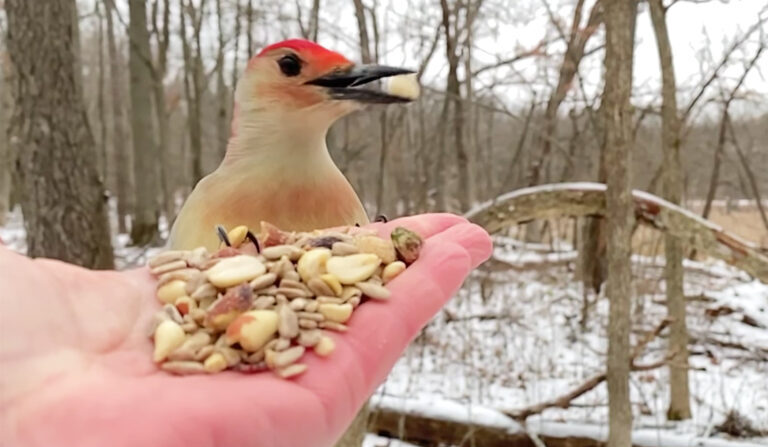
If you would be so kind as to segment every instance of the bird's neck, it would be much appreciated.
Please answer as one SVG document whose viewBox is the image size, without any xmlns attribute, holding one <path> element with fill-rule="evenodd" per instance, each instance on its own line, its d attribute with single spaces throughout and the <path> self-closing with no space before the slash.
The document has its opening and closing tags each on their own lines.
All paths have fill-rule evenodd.
<svg viewBox="0 0 768 447">
<path fill-rule="evenodd" d="M 301 176 L 305 175 L 320 176 L 337 171 L 327 149 L 326 138 L 328 127 L 326 123 L 314 123 L 294 114 L 286 114 L 264 113 L 257 110 L 240 113 L 236 111 L 232 126 L 232 132 L 220 170 L 245 169 L 255 173 L 268 173 L 280 176 Z"/>
</svg>

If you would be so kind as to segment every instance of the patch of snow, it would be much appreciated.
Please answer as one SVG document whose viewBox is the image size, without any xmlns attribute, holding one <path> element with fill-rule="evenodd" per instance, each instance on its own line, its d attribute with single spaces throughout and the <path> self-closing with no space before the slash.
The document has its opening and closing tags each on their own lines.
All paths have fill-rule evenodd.
<svg viewBox="0 0 768 447">
<path fill-rule="evenodd" d="M 413 444 L 411 444 L 398 440 L 384 437 L 372 434 L 367 434 L 363 441 L 362 447 L 418 447 Z"/>
</svg>

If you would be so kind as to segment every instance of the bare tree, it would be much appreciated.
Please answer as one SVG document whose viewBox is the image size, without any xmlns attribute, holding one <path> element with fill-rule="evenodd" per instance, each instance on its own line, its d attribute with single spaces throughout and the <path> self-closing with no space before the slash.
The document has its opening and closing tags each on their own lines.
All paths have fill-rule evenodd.
<svg viewBox="0 0 768 447">
<path fill-rule="evenodd" d="M 192 159 L 192 185 L 196 184 L 203 176 L 202 132 L 201 111 L 201 96 L 203 92 L 203 72 L 200 35 L 202 26 L 203 11 L 205 6 L 205 0 L 201 0 L 198 10 L 190 0 L 186 4 L 181 0 L 183 6 L 180 10 L 181 36 L 184 61 L 184 84 L 188 110 L 187 121 Z M 186 29 L 186 18 L 188 14 L 192 24 L 193 34 L 192 39 L 195 45 L 194 50 L 187 40 Z"/>
<path fill-rule="evenodd" d="M 573 80 L 578 72 L 578 68 L 584 55 L 586 46 L 589 39 L 597 30 L 602 20 L 602 6 L 600 1 L 595 2 L 590 11 L 586 26 L 582 29 L 581 24 L 584 4 L 584 0 L 578 0 L 575 8 L 570 31 L 567 35 L 560 27 L 557 20 L 547 4 L 547 9 L 551 22 L 559 33 L 562 39 L 566 41 L 566 49 L 560 66 L 557 84 L 555 88 L 551 93 L 547 103 L 543 120 L 542 130 L 539 134 L 539 156 L 531 163 L 527 185 L 534 185 L 539 183 L 544 165 L 551 151 L 552 140 L 555 130 L 557 113 L 569 90 L 573 84 Z"/>
<path fill-rule="evenodd" d="M 718 136 L 712 168 L 712 172 L 706 196 L 705 206 L 702 212 L 702 217 L 708 218 L 718 185 L 721 161 L 725 148 L 727 128 L 727 123 L 730 118 L 729 113 L 730 105 L 737 99 L 737 95 L 749 73 L 755 66 L 766 46 L 761 35 L 761 42 L 752 58 L 747 62 L 742 73 L 734 87 L 727 93 L 723 95 L 722 100 L 723 108 L 719 126 Z"/>
<path fill-rule="evenodd" d="M 604 0 L 606 36 L 605 67 L 605 79 L 602 104 L 605 122 L 604 150 L 607 169 L 607 194 L 606 203 L 608 210 L 606 216 L 608 269 L 607 296 L 610 301 L 608 337 L 607 379 L 609 408 L 609 428 L 608 447 L 630 447 L 632 419 L 629 397 L 630 342 L 631 274 L 630 261 L 632 232 L 634 217 L 631 189 L 631 143 L 632 108 L 630 104 L 636 10 L 635 0 Z"/>
<path fill-rule="evenodd" d="M 241 5 L 240 0 L 236 0 L 236 8 L 234 20 L 235 20 L 234 37 L 233 64 L 231 74 L 231 88 L 232 88 L 230 100 L 230 110 L 234 105 L 234 94 L 238 80 L 239 69 L 238 65 L 239 61 L 240 41 L 241 25 Z"/>
<path fill-rule="evenodd" d="M 223 15 L 221 5 L 221 0 L 216 0 L 216 9 L 218 33 L 218 44 L 216 62 L 216 101 L 217 105 L 216 122 L 216 138 L 217 150 L 220 158 L 223 158 L 226 148 L 229 135 L 228 124 L 229 96 L 227 87 L 224 80 L 224 56 L 225 48 L 223 20 Z"/>
<path fill-rule="evenodd" d="M 113 0 L 104 0 L 106 8 L 107 32 L 107 44 L 109 57 L 110 79 L 112 86 L 110 90 L 112 110 L 112 152 L 114 159 L 113 164 L 116 168 L 117 209 L 118 215 L 118 231 L 125 234 L 128 230 L 128 218 L 133 215 L 133 188 L 132 154 L 132 149 L 128 144 L 128 133 L 125 126 L 126 122 L 125 111 L 123 100 L 122 89 L 125 84 L 123 76 L 124 70 L 120 63 L 120 59 L 115 38 L 113 19 L 115 8 Z"/>
<path fill-rule="evenodd" d="M 14 151 L 19 154 L 18 176 L 21 187 L 21 202 L 27 235 L 28 255 L 50 257 L 92 268 L 113 268 L 113 258 L 106 208 L 105 192 L 96 168 L 96 149 L 86 115 L 75 53 L 76 5 L 74 0 L 54 0 L 43 2 L 31 2 L 23 0 L 10 0 L 4 4 L 8 20 L 7 43 L 14 74 L 12 90 L 14 109 L 10 129 Z"/>
<path fill-rule="evenodd" d="M 298 12 L 297 21 L 303 38 L 313 41 L 317 41 L 319 29 L 319 22 L 320 0 L 313 0 L 307 25 L 304 24 L 302 16 L 302 8 L 298 0 L 296 1 L 296 7 Z M 358 21 L 360 16 L 358 14 Z"/>
<path fill-rule="evenodd" d="M 170 9 L 169 0 L 162 0 L 163 6 L 160 26 L 157 21 L 160 0 L 154 0 L 152 4 L 152 33 L 155 38 L 155 53 L 152 65 L 152 73 L 155 117 L 158 129 L 158 147 L 161 159 L 161 178 L 163 202 L 166 218 L 170 223 L 175 216 L 174 178 L 173 174 L 175 170 L 173 166 L 174 161 L 170 155 L 169 118 L 169 113 L 167 109 L 165 86 L 164 82 L 167 69 L 167 57 L 170 40 Z"/>
<path fill-rule="evenodd" d="M 131 123 L 134 159 L 134 176 L 136 180 L 136 207 L 131 232 L 131 239 L 135 244 L 142 245 L 155 241 L 158 236 L 158 200 L 159 186 L 158 177 L 159 171 L 156 156 L 156 147 L 154 139 L 154 130 L 152 100 L 152 70 L 145 2 L 141 0 L 131 0 L 129 29 L 130 47 L 129 69 L 130 73 Z"/>
<path fill-rule="evenodd" d="M 11 209 L 11 178 L 13 159 L 11 155 L 8 134 L 8 124 L 12 108 L 10 90 L 9 86 L 12 82 L 11 75 L 10 63 L 7 52 L 3 41 L 0 47 L 0 84 L 0 226 L 5 222 L 7 212 Z"/>
<path fill-rule="evenodd" d="M 768 214 L 765 209 L 758 182 L 745 154 L 740 145 L 736 133 L 733 128 L 733 123 L 729 116 L 727 117 L 727 121 L 729 132 L 732 138 L 732 143 L 739 159 L 741 165 L 747 176 L 751 191 L 765 228 L 768 230 Z"/>
<path fill-rule="evenodd" d="M 101 2 L 96 1 L 95 12 L 98 18 L 97 36 L 98 66 L 98 80 L 97 107 L 99 127 L 99 137 L 97 141 L 98 152 L 97 155 L 97 164 L 102 181 L 105 180 L 108 167 L 107 134 L 107 128 L 105 104 L 105 85 L 104 46 L 104 30 L 103 17 L 101 9 Z"/>
<path fill-rule="evenodd" d="M 453 131 L 453 144 L 456 156 L 456 165 L 458 172 L 458 196 L 461 208 L 467 211 L 474 199 L 473 186 L 471 176 L 471 163 L 464 139 L 465 115 L 458 73 L 461 58 L 459 40 L 461 34 L 467 31 L 483 2 L 479 1 L 466 3 L 458 2 L 449 5 L 447 0 L 441 0 L 442 26 L 444 35 L 446 56 L 448 63 L 448 71 L 445 97 L 441 114 L 441 123 L 447 123 L 450 115 L 453 123 L 445 128 L 451 127 Z M 439 155 L 437 167 L 437 179 L 444 178 L 446 174 L 445 165 L 445 129 L 440 134 L 441 140 L 438 144 Z M 441 179 L 438 206 L 443 209 L 450 208 L 446 202 L 445 181 Z"/>
<path fill-rule="evenodd" d="M 247 42 L 248 56 L 249 58 L 253 56 L 255 49 L 255 44 L 253 40 L 253 27 L 254 19 L 253 0 L 247 0 L 247 6 L 246 10 L 247 20 Z"/>
<path fill-rule="evenodd" d="M 667 414 L 668 419 L 673 420 L 689 419 L 691 417 L 688 372 L 688 335 L 686 323 L 686 308 L 683 290 L 683 252 L 682 241 L 665 233 L 665 269 L 667 312 L 672 321 L 668 349 L 673 356 L 670 365 L 670 402 Z M 672 51 L 666 21 L 666 9 L 661 0 L 649 0 L 650 13 L 656 39 L 660 62 L 662 82 L 662 148 L 663 156 L 664 198 L 674 204 L 679 205 L 682 198 L 683 183 L 680 159 L 680 122 L 676 96 L 677 87 L 674 70 Z"/>
</svg>

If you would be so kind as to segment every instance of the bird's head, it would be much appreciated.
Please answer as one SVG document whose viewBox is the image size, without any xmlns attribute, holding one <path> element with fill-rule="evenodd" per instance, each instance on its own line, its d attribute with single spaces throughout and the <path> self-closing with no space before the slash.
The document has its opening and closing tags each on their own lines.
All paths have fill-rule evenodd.
<svg viewBox="0 0 768 447">
<path fill-rule="evenodd" d="M 309 126 L 314 122 L 327 128 L 338 118 L 367 104 L 382 104 L 407 102 L 411 99 L 389 94 L 365 85 L 380 79 L 414 72 L 407 69 L 376 65 L 357 65 L 342 55 L 307 40 L 291 39 L 268 46 L 250 60 L 244 74 L 237 87 L 236 99 L 238 114 L 265 112 L 283 119 L 300 118 Z"/>
</svg>

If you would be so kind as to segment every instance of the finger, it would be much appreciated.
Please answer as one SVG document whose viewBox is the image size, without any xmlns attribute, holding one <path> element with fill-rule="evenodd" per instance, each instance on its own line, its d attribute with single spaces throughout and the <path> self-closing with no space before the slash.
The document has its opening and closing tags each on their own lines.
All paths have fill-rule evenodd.
<svg viewBox="0 0 768 447">
<path fill-rule="evenodd" d="M 396 219 L 385 223 L 381 222 L 373 223 L 366 226 L 368 228 L 377 230 L 382 237 L 388 238 L 392 230 L 397 227 L 401 226 L 415 232 L 425 239 L 433 236 L 453 226 L 468 222 L 465 218 L 458 215 L 447 213 L 432 213 L 410 216 Z"/>
<path fill-rule="evenodd" d="M 387 302 L 370 301 L 357 310 L 346 334 L 334 336 L 337 347 L 330 361 L 308 356 L 309 373 L 298 381 L 314 391 L 327 406 L 333 427 L 343 428 L 364 401 L 384 379 L 403 351 L 418 332 L 459 288 L 471 269 L 490 254 L 488 234 L 480 228 L 471 224 L 466 223 L 453 226 L 426 241 L 421 258 L 389 285 L 393 295 Z M 329 361 L 333 362 L 333 371 L 329 372 L 330 365 Z"/>
</svg>

